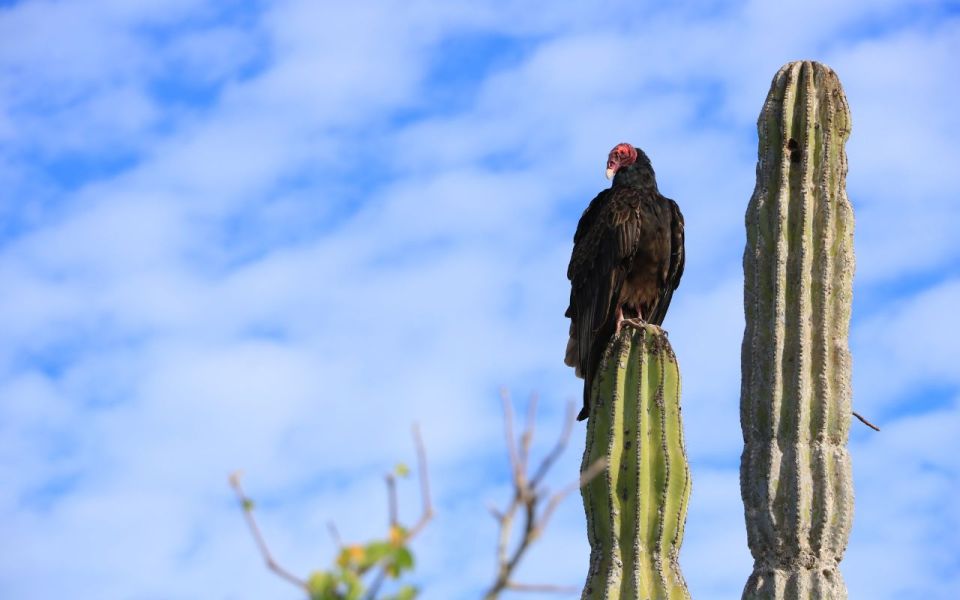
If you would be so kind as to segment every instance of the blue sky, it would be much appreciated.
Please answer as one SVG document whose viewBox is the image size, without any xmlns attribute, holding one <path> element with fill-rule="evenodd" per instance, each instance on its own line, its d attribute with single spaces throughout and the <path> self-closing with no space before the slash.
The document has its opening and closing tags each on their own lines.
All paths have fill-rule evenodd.
<svg viewBox="0 0 960 600">
<path fill-rule="evenodd" d="M 738 485 L 743 214 L 754 183 L 757 116 L 775 70 L 790 59 L 818 59 L 837 70 L 852 106 L 848 191 L 856 211 L 857 270 L 852 330 L 855 407 L 884 427 L 877 435 L 854 423 L 851 439 L 857 502 L 854 529 L 842 568 L 852 598 L 955 598 L 960 588 L 960 452 L 960 316 L 960 119 L 955 57 L 960 56 L 960 5 L 956 2 L 799 2 L 557 3 L 548 10 L 519 2 L 215 2 L 202 0 L 50 2 L 0 2 L 0 488 L 0 596 L 14 598 L 297 598 L 297 592 L 263 569 L 226 484 L 226 474 L 241 467 L 276 555 L 298 573 L 326 564 L 334 552 L 325 524 L 333 519 L 347 540 L 380 535 L 386 510 L 380 474 L 398 460 L 413 460 L 407 425 L 419 420 L 428 446 L 439 516 L 415 546 L 425 599 L 472 598 L 493 577 L 495 528 L 485 505 L 507 501 L 508 488 L 497 389 L 507 385 L 519 399 L 540 392 L 542 452 L 581 385 L 564 363 L 567 260 L 578 215 L 602 186 L 606 152 L 619 141 L 632 141 L 650 154 L 663 192 L 679 201 L 687 221 L 687 270 L 666 322 L 684 372 L 684 412 L 694 488 L 681 564 L 696 599 L 737 598 L 750 571 Z M 572 497 L 520 570 L 524 581 L 581 584 L 588 559 L 581 505 Z M 580 425 L 552 484 L 565 484 L 577 470 L 583 443 Z M 409 518 L 417 512 L 415 485 L 401 497 Z"/>
</svg>

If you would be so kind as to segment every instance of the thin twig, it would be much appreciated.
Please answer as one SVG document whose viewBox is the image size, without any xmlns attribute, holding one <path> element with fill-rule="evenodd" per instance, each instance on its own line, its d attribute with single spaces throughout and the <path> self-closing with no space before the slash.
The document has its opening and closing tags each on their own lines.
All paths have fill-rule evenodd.
<svg viewBox="0 0 960 600">
<path fill-rule="evenodd" d="M 413 425 L 412 432 L 416 448 L 423 506 L 421 516 L 417 523 L 410 529 L 407 535 L 407 539 L 411 539 L 419 533 L 424 528 L 434 515 L 434 511 L 431 500 L 426 452 L 418 423 Z"/>
<path fill-rule="evenodd" d="M 498 568 L 497 583 L 506 582 L 510 573 L 506 566 L 511 562 L 508 555 L 510 535 L 512 530 L 513 520 L 515 514 L 520 505 L 519 500 L 515 497 L 508 508 L 505 512 L 500 520 L 500 530 L 498 538 L 497 551 L 497 560 Z M 485 598 L 491 598 L 496 597 L 489 594 Z"/>
<path fill-rule="evenodd" d="M 543 512 L 535 529 L 534 534 L 538 537 L 545 529 L 552 515 L 558 506 L 569 494 L 582 488 L 588 484 L 591 480 L 604 471 L 607 465 L 607 461 L 606 457 L 601 457 L 589 466 L 581 475 L 578 481 L 570 484 L 553 495 L 548 502 L 546 507 Z"/>
<path fill-rule="evenodd" d="M 504 566 L 505 578 L 504 585 L 508 584 L 510 578 L 530 544 L 537 539 L 534 531 L 536 520 L 536 499 L 531 495 L 532 500 L 523 504 L 524 512 L 523 535 L 520 542 L 509 560 Z"/>
<path fill-rule="evenodd" d="M 540 465 L 537 471 L 531 480 L 531 484 L 534 488 L 538 486 L 546 474 L 563 452 L 569 440 L 575 420 L 574 412 L 575 408 L 573 402 L 568 402 L 566 406 L 566 410 L 563 429 L 559 438 L 553 449 L 549 452 Z"/>
<path fill-rule="evenodd" d="M 330 535 L 332 539 L 336 545 L 338 549 L 342 549 L 343 545 L 341 537 L 333 521 L 329 521 L 327 524 L 327 528 Z"/>
<path fill-rule="evenodd" d="M 880 431 L 880 428 L 875 425 L 855 411 L 851 413 L 864 424 L 869 427 L 878 432 Z"/>
<path fill-rule="evenodd" d="M 525 476 L 528 471 L 528 467 L 529 455 L 535 429 L 535 423 L 538 398 L 537 394 L 532 394 L 528 403 L 525 428 L 520 440 L 520 472 Z"/>
<path fill-rule="evenodd" d="M 397 503 L 396 480 L 393 474 L 386 474 L 385 479 L 388 491 L 388 512 L 389 526 L 392 528 L 398 526 L 398 510 Z"/>
<path fill-rule="evenodd" d="M 514 416 L 512 402 L 508 392 L 504 388 L 501 392 L 504 414 L 504 423 L 507 447 L 515 486 L 519 489 L 523 487 L 522 482 L 521 467 L 514 435 Z"/>
<path fill-rule="evenodd" d="M 502 512 L 496 507 L 491 504 L 488 504 L 487 508 L 491 515 L 498 523 L 502 520 L 504 516 Z"/>
<path fill-rule="evenodd" d="M 245 519 L 267 567 L 281 578 L 309 593 L 309 589 L 305 581 L 297 577 L 279 565 L 274 559 L 264 539 L 253 515 L 253 501 L 245 495 L 240 482 L 240 472 L 235 472 L 229 478 L 230 485 L 235 491 L 243 511 Z"/>
<path fill-rule="evenodd" d="M 374 600 L 386 577 L 386 565 L 382 563 L 379 568 L 376 575 L 367 592 L 364 596 L 364 600 Z"/>
<path fill-rule="evenodd" d="M 414 424 L 412 430 L 417 456 L 423 506 L 423 511 L 419 520 L 407 533 L 404 541 L 408 541 L 418 534 L 434 516 L 431 500 L 425 448 L 418 424 Z M 385 477 L 388 489 L 388 506 L 390 527 L 392 537 L 394 528 L 399 526 L 397 495 L 396 491 L 396 478 L 392 473 L 388 473 Z M 382 560 L 377 567 L 377 572 L 367 592 L 364 596 L 364 600 L 374 600 L 387 575 L 387 569 L 389 564 L 386 560 Z"/>
</svg>

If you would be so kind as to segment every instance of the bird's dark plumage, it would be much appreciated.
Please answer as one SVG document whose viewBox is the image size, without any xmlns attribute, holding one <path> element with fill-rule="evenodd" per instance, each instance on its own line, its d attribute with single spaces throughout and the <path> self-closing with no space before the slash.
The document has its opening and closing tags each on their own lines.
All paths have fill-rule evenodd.
<svg viewBox="0 0 960 600">
<path fill-rule="evenodd" d="M 612 186 L 599 194 L 589 205 L 581 217 L 574 238 L 574 246 L 568 270 L 571 287 L 570 305 L 565 314 L 571 319 L 570 334 L 565 360 L 584 380 L 584 404 L 577 420 L 585 419 L 589 412 L 589 398 L 593 380 L 606 345 L 617 330 L 621 318 L 638 318 L 650 324 L 661 325 L 684 268 L 684 220 L 677 204 L 659 193 L 650 161 L 644 153 L 627 144 L 620 144 L 611 152 L 607 170 L 615 172 Z"/>
</svg>

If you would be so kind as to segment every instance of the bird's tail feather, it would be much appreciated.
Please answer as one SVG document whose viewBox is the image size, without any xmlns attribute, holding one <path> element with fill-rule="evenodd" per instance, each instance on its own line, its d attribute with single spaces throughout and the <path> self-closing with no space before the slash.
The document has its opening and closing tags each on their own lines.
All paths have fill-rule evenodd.
<svg viewBox="0 0 960 600">
<path fill-rule="evenodd" d="M 583 373 L 579 363 L 579 351 L 576 338 L 571 336 L 568 342 L 565 353 L 564 362 L 567 366 L 574 368 L 576 377 L 583 378 Z"/>
</svg>

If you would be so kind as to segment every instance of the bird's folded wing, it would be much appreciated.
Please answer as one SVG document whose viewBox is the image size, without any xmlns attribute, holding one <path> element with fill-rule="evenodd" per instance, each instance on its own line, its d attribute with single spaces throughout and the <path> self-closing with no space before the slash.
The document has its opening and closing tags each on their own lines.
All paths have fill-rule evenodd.
<svg viewBox="0 0 960 600">
<path fill-rule="evenodd" d="M 655 307 L 648 322 L 658 325 L 662 324 L 671 301 L 673 292 L 678 287 L 685 265 L 684 235 L 684 220 L 677 203 L 668 198 L 661 198 L 669 204 L 670 236 L 670 258 L 669 265 L 660 284 L 660 293 Z"/>
<path fill-rule="evenodd" d="M 620 292 L 625 276 L 624 262 L 634 254 L 639 243 L 642 222 L 639 210 L 639 190 L 627 187 L 615 187 L 601 193 L 589 206 L 580 220 L 574 240 L 574 247 L 568 271 L 571 287 L 570 306 L 566 315 L 571 317 L 580 370 L 589 377 L 591 373 L 591 354 L 595 336 L 601 328 L 611 326 Z"/>
</svg>

